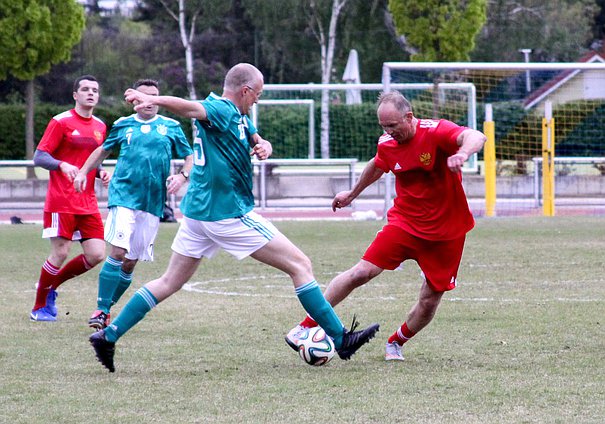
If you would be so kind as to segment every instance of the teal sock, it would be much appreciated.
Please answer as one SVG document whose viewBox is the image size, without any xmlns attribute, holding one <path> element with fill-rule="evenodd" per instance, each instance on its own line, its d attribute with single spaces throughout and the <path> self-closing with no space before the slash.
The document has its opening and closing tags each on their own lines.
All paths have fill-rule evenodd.
<svg viewBox="0 0 605 424">
<path fill-rule="evenodd" d="M 115 342 L 131 328 L 144 318 L 147 312 L 157 305 L 158 301 L 155 297 L 145 286 L 137 290 L 120 312 L 116 319 L 104 330 L 106 339 L 111 342 Z"/>
<path fill-rule="evenodd" d="M 325 298 L 322 293 L 317 282 L 314 280 L 304 285 L 299 287 L 295 291 L 301 303 L 306 311 L 324 330 L 327 334 L 333 338 L 336 348 L 340 347 L 342 343 L 343 333 L 344 326 L 329 303 Z"/>
<path fill-rule="evenodd" d="M 132 280 L 132 273 L 128 273 L 122 270 L 120 270 L 119 278 L 119 282 L 112 296 L 112 305 L 116 304 L 131 284 Z"/>
<path fill-rule="evenodd" d="M 118 284 L 120 271 L 123 262 L 109 256 L 108 255 L 99 275 L 99 280 L 97 304 L 97 309 L 109 314 L 113 294 Z"/>
</svg>

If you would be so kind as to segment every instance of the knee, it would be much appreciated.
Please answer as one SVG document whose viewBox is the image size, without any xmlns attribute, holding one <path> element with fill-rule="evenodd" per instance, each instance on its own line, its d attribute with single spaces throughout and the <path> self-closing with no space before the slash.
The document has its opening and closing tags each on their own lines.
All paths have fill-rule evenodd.
<svg viewBox="0 0 605 424">
<path fill-rule="evenodd" d="M 126 259 L 123 259 L 123 263 L 122 268 L 125 272 L 130 273 L 132 273 L 133 272 L 136 265 L 137 261 L 130 260 Z"/>
<path fill-rule="evenodd" d="M 295 272 L 290 276 L 295 277 L 296 275 L 300 275 L 313 276 L 313 271 L 312 264 L 310 260 L 305 254 L 299 256 L 296 260 L 295 265 Z M 306 279 L 311 278 L 309 277 L 305 277 Z"/>
<path fill-rule="evenodd" d="M 57 251 L 53 251 L 49 257 L 50 262 L 54 265 L 58 267 L 61 267 L 62 265 L 66 260 L 68 256 L 68 251 L 64 251 L 61 250 Z"/>
<path fill-rule="evenodd" d="M 85 255 L 86 260 L 91 267 L 93 267 L 97 265 L 105 259 L 105 252 L 101 250 L 101 251 L 88 252 Z"/>
</svg>

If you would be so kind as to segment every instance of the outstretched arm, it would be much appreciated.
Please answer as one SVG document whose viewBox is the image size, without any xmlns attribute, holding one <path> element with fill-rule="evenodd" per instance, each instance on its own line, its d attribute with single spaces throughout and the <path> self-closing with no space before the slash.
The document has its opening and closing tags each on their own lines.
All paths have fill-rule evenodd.
<svg viewBox="0 0 605 424">
<path fill-rule="evenodd" d="M 170 96 L 151 96 L 134 89 L 128 89 L 124 94 L 126 101 L 135 105 L 133 110 L 137 111 L 148 106 L 155 105 L 166 109 L 176 114 L 186 118 L 193 118 L 202 121 L 207 120 L 207 114 L 205 109 L 201 103 L 195 101 L 191 101 L 176 97 Z"/>
<path fill-rule="evenodd" d="M 484 134 L 479 131 L 471 129 L 466 129 L 460 133 L 457 139 L 457 143 L 460 147 L 458 151 L 447 159 L 447 165 L 452 172 L 460 172 L 465 161 L 473 154 L 481 150 L 487 138 Z"/>
<path fill-rule="evenodd" d="M 110 154 L 112 150 L 104 150 L 102 145 L 96 148 L 90 155 L 79 171 L 75 177 L 73 181 L 74 187 L 77 192 L 81 192 L 84 191 L 86 184 L 86 177 L 89 172 L 93 169 L 98 167 Z M 109 182 L 108 175 L 105 172 L 105 175 L 99 175 L 105 184 Z"/>
<path fill-rule="evenodd" d="M 351 190 L 339 192 L 333 199 L 332 206 L 333 211 L 336 211 L 336 209 L 345 207 L 351 204 L 353 200 L 359 196 L 367 187 L 379 179 L 384 173 L 384 171 L 376 166 L 373 158 L 367 164 L 358 180 Z"/>
</svg>

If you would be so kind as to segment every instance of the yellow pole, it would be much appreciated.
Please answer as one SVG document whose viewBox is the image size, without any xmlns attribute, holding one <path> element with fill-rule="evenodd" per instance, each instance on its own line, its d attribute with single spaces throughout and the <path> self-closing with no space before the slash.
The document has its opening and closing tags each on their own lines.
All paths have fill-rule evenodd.
<svg viewBox="0 0 605 424">
<path fill-rule="evenodd" d="M 552 116 L 552 107 L 551 102 L 545 102 L 545 116 L 542 121 L 542 150 L 543 148 L 542 160 L 543 202 L 543 212 L 544 216 L 555 216 L 555 205 L 554 207 L 555 195 L 554 162 L 555 152 L 554 119 Z"/>
<path fill-rule="evenodd" d="M 490 217 L 495 216 L 496 196 L 496 169 L 495 146 L 495 125 L 492 118 L 492 104 L 486 104 L 486 109 L 484 127 L 484 134 L 488 137 L 483 149 L 484 157 L 485 179 L 485 210 L 486 216 Z"/>
</svg>

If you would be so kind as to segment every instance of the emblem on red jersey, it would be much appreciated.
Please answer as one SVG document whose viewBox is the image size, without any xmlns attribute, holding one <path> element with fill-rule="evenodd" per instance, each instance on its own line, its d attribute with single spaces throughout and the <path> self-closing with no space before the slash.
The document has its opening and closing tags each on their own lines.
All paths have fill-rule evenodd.
<svg viewBox="0 0 605 424">
<path fill-rule="evenodd" d="M 101 141 L 103 140 L 103 136 L 101 132 L 97 130 L 94 131 L 94 136 L 97 141 Z"/>
<path fill-rule="evenodd" d="M 431 154 L 429 153 L 421 153 L 419 157 L 419 159 L 422 164 L 426 166 L 428 166 L 431 164 L 432 158 Z"/>
</svg>

